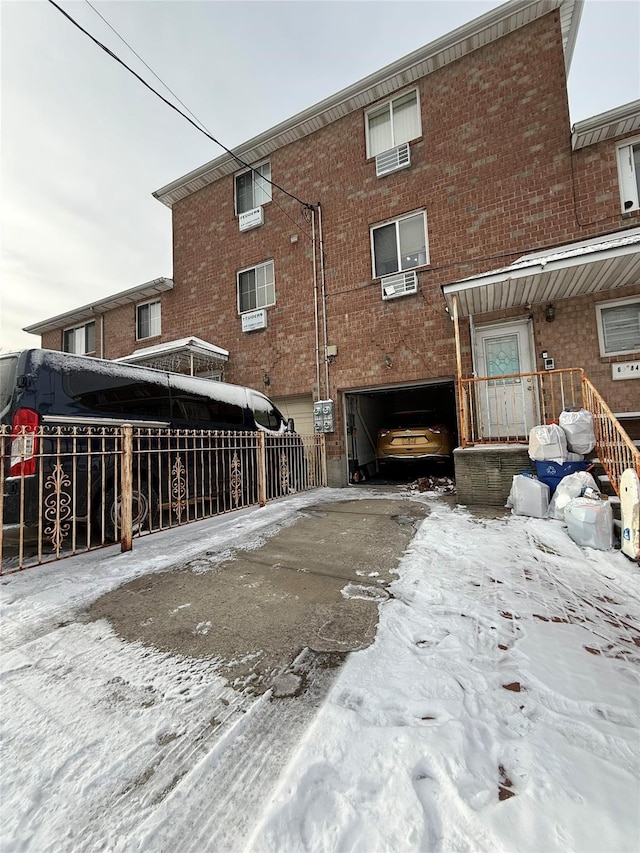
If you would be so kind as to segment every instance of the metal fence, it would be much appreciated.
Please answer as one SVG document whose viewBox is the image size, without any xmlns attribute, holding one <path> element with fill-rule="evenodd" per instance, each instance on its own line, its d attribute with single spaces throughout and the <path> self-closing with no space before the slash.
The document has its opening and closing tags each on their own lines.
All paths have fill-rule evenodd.
<svg viewBox="0 0 640 853">
<path fill-rule="evenodd" d="M 24 428 L 13 434 L 10 427 L 0 426 L 2 488 L 0 492 L 0 575 L 118 542 L 124 551 L 131 548 L 134 538 L 249 506 L 264 506 L 266 502 L 286 495 L 327 485 L 324 435 L 274 434 L 267 433 L 146 428 L 125 425 L 113 427 L 79 426 Z"/>
</svg>

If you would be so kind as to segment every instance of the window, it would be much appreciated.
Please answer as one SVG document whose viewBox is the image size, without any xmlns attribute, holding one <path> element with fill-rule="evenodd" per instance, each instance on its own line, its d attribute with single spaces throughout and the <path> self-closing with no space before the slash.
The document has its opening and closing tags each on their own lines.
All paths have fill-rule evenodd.
<svg viewBox="0 0 640 853">
<path fill-rule="evenodd" d="M 141 340 L 152 337 L 157 336 L 161 334 L 161 301 L 155 301 L 136 306 L 136 339 Z"/>
<path fill-rule="evenodd" d="M 622 212 L 628 212 L 640 209 L 640 139 L 631 140 L 631 142 L 617 148 L 619 180 Z"/>
<path fill-rule="evenodd" d="M 71 329 L 64 330 L 63 335 L 63 350 L 66 352 L 80 355 L 95 352 L 95 320 L 88 323 Z"/>
<path fill-rule="evenodd" d="M 371 235 L 373 266 L 373 278 L 379 277 L 414 268 L 428 263 L 426 227 L 426 217 L 424 212 L 420 212 L 371 229 Z"/>
<path fill-rule="evenodd" d="M 270 162 L 268 161 L 236 176 L 235 181 L 235 192 L 236 214 L 240 214 L 263 205 L 271 200 L 271 186 L 269 182 L 271 178 Z"/>
<path fill-rule="evenodd" d="M 366 113 L 367 156 L 372 157 L 383 152 L 416 138 L 421 135 L 421 124 L 417 89 L 412 91 L 387 102 L 383 106 L 378 106 Z"/>
<path fill-rule="evenodd" d="M 596 306 L 597 313 L 600 350 L 602 356 L 617 355 L 640 352 L 640 298 L 637 297 L 616 302 L 603 303 Z"/>
<path fill-rule="evenodd" d="M 238 311 L 242 313 L 275 304 L 274 267 L 273 261 L 269 261 L 257 266 L 238 272 Z"/>
</svg>

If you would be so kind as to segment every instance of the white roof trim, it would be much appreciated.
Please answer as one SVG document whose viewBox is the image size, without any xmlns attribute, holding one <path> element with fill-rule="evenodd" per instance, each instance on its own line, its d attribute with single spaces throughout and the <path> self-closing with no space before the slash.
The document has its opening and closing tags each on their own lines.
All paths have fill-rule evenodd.
<svg viewBox="0 0 640 853">
<path fill-rule="evenodd" d="M 218 357 L 219 360 L 227 361 L 229 356 L 229 351 L 216 346 L 196 337 L 188 337 L 136 350 L 128 356 L 118 358 L 114 361 L 132 362 L 156 356 L 172 354 L 182 350 L 209 356 L 213 355 Z"/>
<path fill-rule="evenodd" d="M 458 296 L 458 313 L 462 316 L 493 311 L 618 288 L 640 282 L 640 227 L 614 234 L 523 256 L 509 266 L 441 286 L 450 311 L 453 307 L 453 295 Z"/>
<path fill-rule="evenodd" d="M 603 140 L 619 137 L 635 132 L 640 129 L 640 100 L 636 100 L 582 121 L 575 123 L 572 129 L 572 147 L 574 151 L 587 146 L 595 144 Z"/>
<path fill-rule="evenodd" d="M 102 314 L 128 303 L 135 303 L 152 298 L 161 293 L 172 289 L 174 285 L 173 280 L 169 278 L 161 277 L 89 304 L 74 309 L 43 321 L 24 327 L 23 331 L 41 335 L 46 332 L 70 327 L 93 319 Z"/>
<path fill-rule="evenodd" d="M 568 73 L 575 43 L 584 0 L 511 0 L 389 65 L 242 144 L 234 152 L 247 163 L 254 163 L 267 158 L 274 151 L 292 142 L 300 140 L 330 123 L 387 96 L 429 74 L 555 10 L 559 9 L 566 69 Z M 169 207 L 180 200 L 240 168 L 233 156 L 226 153 L 153 192 L 153 196 Z"/>
</svg>

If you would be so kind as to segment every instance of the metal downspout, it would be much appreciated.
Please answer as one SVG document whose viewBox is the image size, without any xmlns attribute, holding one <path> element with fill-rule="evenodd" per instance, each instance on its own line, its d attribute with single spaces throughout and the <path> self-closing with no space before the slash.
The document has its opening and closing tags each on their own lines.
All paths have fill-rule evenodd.
<svg viewBox="0 0 640 853">
<path fill-rule="evenodd" d="M 329 376 L 329 369 L 327 355 L 328 336 L 327 325 L 326 293 L 325 278 L 325 261 L 322 222 L 322 211 L 320 202 L 318 202 L 318 212 L 320 255 L 321 286 L 322 300 L 323 324 L 324 350 L 326 399 L 330 399 Z"/>
<path fill-rule="evenodd" d="M 315 341 L 316 379 L 316 394 L 315 399 L 320 401 L 320 363 L 319 340 L 319 325 L 318 302 L 317 260 L 316 227 L 316 216 L 315 209 L 311 207 L 312 219 L 312 240 L 313 262 L 313 280 L 314 302 Z"/>
</svg>

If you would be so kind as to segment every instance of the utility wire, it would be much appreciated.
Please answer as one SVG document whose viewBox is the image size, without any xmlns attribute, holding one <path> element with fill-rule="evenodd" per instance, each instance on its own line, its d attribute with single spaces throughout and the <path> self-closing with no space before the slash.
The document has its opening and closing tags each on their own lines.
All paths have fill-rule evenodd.
<svg viewBox="0 0 640 853">
<path fill-rule="evenodd" d="M 207 134 L 211 133 L 207 127 L 165 82 L 160 77 L 115 28 L 97 9 L 89 0 L 85 0 L 86 4 L 92 9 L 120 40 L 138 59 L 160 83 L 185 109 Z M 284 208 L 278 202 L 272 195 L 271 200 L 278 208 L 296 227 L 300 227 L 300 223 Z M 261 180 L 271 184 L 271 181 L 260 174 Z M 252 167 L 251 171 L 254 178 L 254 184 L 257 172 Z M 307 209 L 303 206 L 303 218 L 307 219 L 304 215 Z M 305 231 L 310 240 L 312 239 L 311 234 Z"/>
<path fill-rule="evenodd" d="M 252 166 L 236 154 L 172 103 L 155 89 L 112 51 L 85 29 L 72 17 L 53 0 L 47 0 L 53 6 L 77 28 L 99 47 L 134 76 L 147 88 L 168 106 L 179 114 L 195 128 L 220 147 L 240 164 L 256 174 Z M 311 209 L 315 206 L 304 201 L 269 179 L 263 178 L 269 184 L 300 204 L 303 209 Z"/>
</svg>

